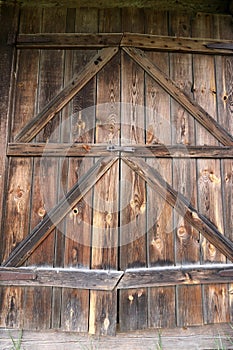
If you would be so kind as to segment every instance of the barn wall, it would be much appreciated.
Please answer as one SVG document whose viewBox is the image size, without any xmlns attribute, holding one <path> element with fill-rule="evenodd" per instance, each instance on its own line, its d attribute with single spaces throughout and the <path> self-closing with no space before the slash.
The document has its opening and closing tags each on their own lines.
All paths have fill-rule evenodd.
<svg viewBox="0 0 233 350">
<path fill-rule="evenodd" d="M 18 18 L 18 8 L 1 6 L 1 70 L 5 75 L 0 84 L 1 98 L 1 180 L 2 227 L 1 234 L 1 261 L 5 261 L 14 248 L 43 218 L 73 185 L 95 163 L 92 158 L 81 159 L 50 157 L 5 157 L 7 140 L 12 142 L 23 126 L 49 102 L 95 54 L 97 50 L 64 50 L 16 49 L 6 45 L 9 31 L 18 23 L 19 33 L 60 33 L 65 32 L 100 33 L 132 32 L 175 36 L 226 39 L 232 39 L 232 16 L 200 13 L 196 15 L 136 8 L 44 8 L 22 7 Z M 219 252 L 140 179 L 131 169 L 118 161 L 33 253 L 25 262 L 25 266 L 67 267 L 122 270 L 133 268 L 213 263 L 227 263 L 226 258 Z M 232 285 L 221 284 L 143 288 L 108 292 L 46 287 L 0 287 L 0 326 L 33 329 L 59 328 L 63 330 L 108 334 L 114 334 L 117 321 L 122 331 L 153 327 L 172 327 L 232 321 Z M 32 142 L 117 143 L 120 138 L 132 144 L 148 144 L 219 145 L 218 141 L 201 126 L 125 53 L 121 52 L 114 57 L 35 138 Z M 232 241 L 232 160 L 208 159 L 149 159 L 148 164 L 160 171 L 161 175 L 176 189 L 189 198 L 191 203 L 217 227 L 220 232 L 225 233 Z M 194 99 L 232 134 L 233 130 L 232 90 L 233 70 L 233 60 L 231 56 L 220 56 L 147 51 L 147 56 L 181 88 Z M 131 107 L 122 108 L 119 101 Z M 136 109 L 137 104 L 148 108 Z M 7 12 L 8 22 L 4 21 Z"/>
</svg>

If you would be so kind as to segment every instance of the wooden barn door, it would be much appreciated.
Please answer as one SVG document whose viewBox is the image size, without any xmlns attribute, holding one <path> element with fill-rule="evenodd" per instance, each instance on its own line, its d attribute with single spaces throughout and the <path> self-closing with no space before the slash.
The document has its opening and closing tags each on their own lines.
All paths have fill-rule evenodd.
<svg viewBox="0 0 233 350">
<path fill-rule="evenodd" d="M 216 61 L 227 78 L 232 77 L 232 58 L 219 56 L 214 59 L 213 52 L 200 40 L 191 40 L 178 43 L 169 37 L 155 38 L 154 34 L 164 36 L 173 33 L 190 38 L 191 30 L 188 16 L 169 16 L 153 11 L 141 12 L 131 8 L 120 11 L 88 9 L 36 9 L 24 8 L 21 12 L 14 77 L 11 126 L 7 154 L 9 160 L 2 242 L 4 248 L 0 273 L 1 295 L 1 325 L 9 327 L 40 328 L 59 328 L 63 330 L 114 335 L 117 323 L 122 331 L 154 327 L 171 327 L 230 321 L 231 306 L 227 283 L 232 282 L 232 270 L 226 259 L 233 260 L 233 245 L 231 235 L 231 187 L 228 180 L 231 172 L 233 138 L 227 121 L 217 117 L 232 92 L 215 68 Z M 218 26 L 219 32 L 222 24 L 209 16 L 197 16 L 191 27 L 196 37 L 211 36 L 211 30 L 207 33 L 206 24 Z M 171 45 L 170 52 L 161 52 L 161 42 Z M 216 93 L 222 96 L 223 100 L 216 106 Z M 231 106 L 226 105 L 228 115 L 232 118 Z M 128 18 L 134 18 L 135 22 L 129 23 Z M 151 35 L 132 34 L 145 32 Z M 230 53 L 220 49 L 221 54 Z"/>
</svg>

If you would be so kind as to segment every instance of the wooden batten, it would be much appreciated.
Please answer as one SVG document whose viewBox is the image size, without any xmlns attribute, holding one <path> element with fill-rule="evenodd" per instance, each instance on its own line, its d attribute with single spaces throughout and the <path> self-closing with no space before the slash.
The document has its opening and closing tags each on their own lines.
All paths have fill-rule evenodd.
<svg viewBox="0 0 233 350">
<path fill-rule="evenodd" d="M 82 33 L 49 33 L 27 34 L 20 34 L 17 36 L 15 44 L 18 49 L 31 49 L 35 48 L 48 49 L 70 48 L 83 49 L 92 49 L 115 46 L 126 47 L 134 47 L 147 50 L 188 53 L 194 53 L 216 55 L 233 55 L 233 42 L 230 40 L 216 40 L 209 38 L 204 39 L 183 37 L 151 35 L 146 34 L 130 33 L 98 33 L 94 34 Z"/>
<path fill-rule="evenodd" d="M 123 274 L 123 271 L 115 271 L 79 269 L 69 268 L 63 269 L 35 268 L 0 268 L 0 286 L 23 286 L 46 287 L 74 288 L 79 289 L 86 289 L 97 290 L 112 291 L 116 286 Z"/>
<path fill-rule="evenodd" d="M 134 145 L 133 147 L 130 145 L 125 145 L 121 151 L 117 151 L 117 145 L 115 150 L 109 150 L 109 144 L 100 145 L 92 144 L 80 144 L 72 143 L 74 144 L 60 143 L 59 144 L 53 143 L 8 143 L 7 155 L 14 157 L 94 157 L 92 156 L 101 157 L 105 157 L 111 154 L 115 155 L 126 154 L 133 157 L 143 157 L 152 158 L 156 157 L 165 158 L 216 158 L 233 159 L 233 147 L 223 146 L 205 146 L 163 145 Z M 131 153 L 127 153 L 127 149 L 132 149 Z"/>
</svg>

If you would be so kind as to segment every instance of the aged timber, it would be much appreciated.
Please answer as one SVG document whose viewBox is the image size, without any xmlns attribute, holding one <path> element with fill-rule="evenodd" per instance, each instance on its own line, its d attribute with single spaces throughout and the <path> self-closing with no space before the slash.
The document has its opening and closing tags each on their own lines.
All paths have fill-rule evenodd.
<svg viewBox="0 0 233 350">
<path fill-rule="evenodd" d="M 124 274 L 117 287 L 119 289 L 137 288 L 156 287 L 164 286 L 187 285 L 194 285 L 216 283 L 232 283 L 233 279 L 233 271 L 231 265 L 227 264 L 217 265 L 203 265 L 183 266 L 161 267 L 148 268 L 134 269 L 127 269 Z"/>
<path fill-rule="evenodd" d="M 195 228 L 200 231 L 205 238 L 212 244 L 223 254 L 233 261 L 233 243 L 227 237 L 223 236 L 211 222 L 203 215 L 197 212 L 197 211 L 189 202 L 183 195 L 173 189 L 161 176 L 156 170 L 151 167 L 144 161 L 140 159 L 131 159 L 124 157 L 123 159 L 126 163 L 130 167 L 140 176 L 148 183 L 148 185 L 154 189 L 181 215 Z"/>
<path fill-rule="evenodd" d="M 101 290 L 112 291 L 116 286 L 123 274 L 123 271 L 103 270 L 97 270 L 66 268 L 67 269 L 57 268 L 53 269 L 45 268 L 0 268 L 0 286 L 23 286 L 46 287 L 58 287 L 69 288 L 84 289 Z"/>
<path fill-rule="evenodd" d="M 101 159 L 95 163 L 91 169 L 82 177 L 79 180 L 67 194 L 43 219 L 31 232 L 15 249 L 2 265 L 2 266 L 11 267 L 20 266 L 44 240 L 49 234 L 56 226 L 65 216 L 83 197 L 89 190 L 103 175 L 116 161 L 118 159 L 110 157 L 112 158 Z"/>
<path fill-rule="evenodd" d="M 24 142 L 28 142 L 32 140 L 40 131 L 54 116 L 57 113 L 84 87 L 96 74 L 97 72 L 101 70 L 106 63 L 110 61 L 113 56 L 115 56 L 119 48 L 113 47 L 111 48 L 105 48 L 96 54 L 93 58 L 74 79 L 57 95 L 44 107 L 44 109 L 25 126 L 16 137 L 16 141 Z"/>
<path fill-rule="evenodd" d="M 99 144 L 57 143 L 8 143 L 7 155 L 15 157 L 90 157 L 98 157 L 109 156 L 110 153 L 114 154 L 127 153 L 128 156 L 139 157 L 146 157 L 151 158 L 155 157 L 168 158 L 216 158 L 233 159 L 233 146 L 187 146 L 182 144 L 178 145 L 135 145 L 125 145 L 121 151 L 108 150 L 108 144 Z M 126 152 L 129 148 L 133 149 L 131 153 Z"/>
<path fill-rule="evenodd" d="M 100 33 L 96 34 L 78 33 L 38 33 L 36 34 L 19 34 L 16 39 L 16 45 L 18 49 L 37 48 L 47 49 L 72 48 L 76 48 L 93 49 L 112 46 L 133 47 L 144 49 L 148 49 L 157 51 L 190 53 L 232 55 L 233 53 L 233 42 L 229 40 L 221 40 L 221 41 L 208 38 L 204 39 L 183 37 L 167 36 L 154 35 L 131 33 Z"/>
<path fill-rule="evenodd" d="M 170 78 L 159 69 L 155 65 L 147 56 L 147 55 L 140 50 L 133 48 L 129 48 L 123 47 L 124 51 L 133 59 L 153 78 L 180 104 L 196 119 L 217 139 L 224 145 L 229 146 L 233 145 L 233 138 L 222 126 L 217 123 L 215 119 L 206 112 L 202 107 L 192 100 L 179 88 L 176 85 Z"/>
</svg>

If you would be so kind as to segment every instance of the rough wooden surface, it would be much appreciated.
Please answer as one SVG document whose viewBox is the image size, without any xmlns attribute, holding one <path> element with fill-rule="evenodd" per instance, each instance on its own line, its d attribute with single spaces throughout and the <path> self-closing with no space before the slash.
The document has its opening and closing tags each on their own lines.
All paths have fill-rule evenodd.
<svg viewBox="0 0 233 350">
<path fill-rule="evenodd" d="M 90 349 L 119 350 L 138 350 L 161 349 L 172 350 L 177 349 L 184 350 L 191 349 L 195 350 L 220 349 L 224 347 L 229 350 L 233 348 L 232 342 L 233 334 L 232 327 L 228 324 L 219 324 L 219 325 L 188 327 L 169 329 L 160 329 L 123 333 L 119 333 L 114 337 L 97 337 L 74 333 L 69 333 L 53 331 L 41 332 L 23 331 L 22 336 L 22 347 L 26 350 L 39 350 L 42 348 L 45 350 L 68 350 L 71 348 L 75 350 Z M 11 335 L 16 342 L 20 335 L 20 331 L 8 329 L 0 329 L 0 349 L 4 350 L 12 347 Z"/>
<path fill-rule="evenodd" d="M 212 12 L 217 13 L 228 12 L 229 8 L 229 0 L 206 0 L 204 3 L 200 0 L 182 0 L 177 3 L 171 0 L 146 0 L 142 1 L 134 0 L 126 0 L 128 1 L 120 0 L 98 0 L 93 3 L 87 0 L 43 0 L 39 2 L 35 0 L 25 0 L 21 1 L 17 0 L 18 2 L 22 3 L 22 6 L 29 6 L 50 7 L 58 6 L 79 7 L 90 7 L 105 8 L 128 7 L 137 7 L 141 8 L 146 7 L 153 7 L 157 8 L 161 10 L 173 10 L 189 12 Z M 15 3 L 11 0 L 8 0 L 9 3 Z"/>
</svg>

